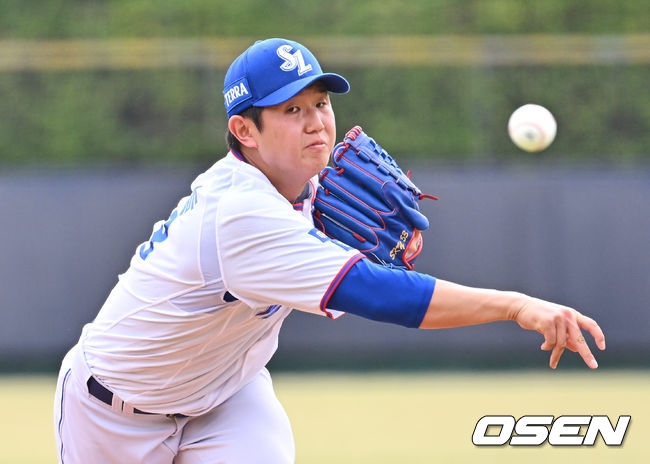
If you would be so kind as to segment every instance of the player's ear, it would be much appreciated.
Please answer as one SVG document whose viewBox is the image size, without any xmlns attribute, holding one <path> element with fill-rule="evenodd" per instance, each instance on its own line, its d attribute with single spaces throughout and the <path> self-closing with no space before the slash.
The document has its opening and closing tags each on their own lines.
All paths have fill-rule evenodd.
<svg viewBox="0 0 650 464">
<path fill-rule="evenodd" d="M 238 115 L 232 115 L 228 121 L 228 130 L 238 139 L 242 146 L 249 148 L 258 148 L 257 141 L 255 137 L 257 130 L 253 121 L 249 118 Z"/>
</svg>

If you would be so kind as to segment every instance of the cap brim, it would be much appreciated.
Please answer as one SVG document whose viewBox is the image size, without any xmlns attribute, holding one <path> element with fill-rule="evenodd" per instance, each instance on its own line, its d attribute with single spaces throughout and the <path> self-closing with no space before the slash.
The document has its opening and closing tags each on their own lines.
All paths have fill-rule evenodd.
<svg viewBox="0 0 650 464">
<path fill-rule="evenodd" d="M 322 81 L 325 85 L 328 91 L 341 94 L 346 93 L 350 90 L 350 86 L 347 80 L 338 74 L 330 73 L 324 73 L 314 76 L 310 76 L 294 81 L 270 94 L 262 99 L 254 103 L 254 106 L 271 106 L 279 104 L 289 100 L 315 81 Z"/>
</svg>

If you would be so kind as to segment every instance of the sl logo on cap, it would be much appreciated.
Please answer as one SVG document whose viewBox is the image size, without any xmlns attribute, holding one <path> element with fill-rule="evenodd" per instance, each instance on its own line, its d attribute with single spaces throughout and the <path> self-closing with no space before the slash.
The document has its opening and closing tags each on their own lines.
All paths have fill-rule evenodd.
<svg viewBox="0 0 650 464">
<path fill-rule="evenodd" d="M 293 47 L 290 45 L 286 44 L 279 47 L 276 51 L 277 55 L 285 61 L 283 63 L 280 67 L 282 70 L 288 72 L 298 68 L 298 75 L 300 76 L 312 70 L 311 64 L 306 64 L 303 57 L 301 50 L 296 50 L 292 55 L 291 51 Z"/>
</svg>

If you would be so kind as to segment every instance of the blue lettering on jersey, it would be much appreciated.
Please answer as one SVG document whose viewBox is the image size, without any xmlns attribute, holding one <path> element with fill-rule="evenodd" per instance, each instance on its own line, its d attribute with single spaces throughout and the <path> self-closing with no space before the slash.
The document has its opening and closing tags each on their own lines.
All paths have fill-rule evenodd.
<svg viewBox="0 0 650 464">
<path fill-rule="evenodd" d="M 181 215 L 181 216 L 187 212 L 190 211 L 195 207 L 198 202 L 198 195 L 197 193 L 201 186 L 197 186 L 195 190 L 193 190 L 191 194 L 185 203 L 179 215 Z"/>
<path fill-rule="evenodd" d="M 324 243 L 332 243 L 342 248 L 347 251 L 353 250 L 353 248 L 335 239 L 329 237 L 324 233 L 316 228 L 312 228 L 308 233 L 316 238 L 320 241 Z"/>
<path fill-rule="evenodd" d="M 174 209 L 167 220 L 156 230 L 152 234 L 148 242 L 141 245 L 139 252 L 141 259 L 145 260 L 154 248 L 154 243 L 160 243 L 167 239 L 171 225 L 178 217 L 183 215 L 194 208 L 198 202 L 197 190 L 202 186 L 197 186 L 192 192 L 179 212 L 177 209 Z"/>
<path fill-rule="evenodd" d="M 264 311 L 257 313 L 256 316 L 260 317 L 263 319 L 269 318 L 270 317 L 278 311 L 281 307 L 281 305 L 271 305 Z"/>
</svg>

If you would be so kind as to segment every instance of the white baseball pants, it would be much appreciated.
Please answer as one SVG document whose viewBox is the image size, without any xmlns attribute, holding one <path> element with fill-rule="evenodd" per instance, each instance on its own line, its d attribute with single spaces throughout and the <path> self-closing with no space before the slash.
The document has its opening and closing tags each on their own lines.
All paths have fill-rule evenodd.
<svg viewBox="0 0 650 464">
<path fill-rule="evenodd" d="M 129 410 L 123 411 L 123 403 L 114 395 L 112 407 L 89 395 L 86 383 L 91 373 L 76 358 L 80 358 L 74 348 L 63 361 L 56 390 L 54 409 L 54 423 L 59 463 L 71 464 L 92 462 L 130 464 L 239 464 L 286 464 L 295 462 L 295 448 L 290 423 L 285 411 L 274 393 L 270 375 L 265 368 L 248 384 L 226 401 L 211 411 L 199 417 L 170 417 L 163 415 L 136 414 Z"/>
</svg>

